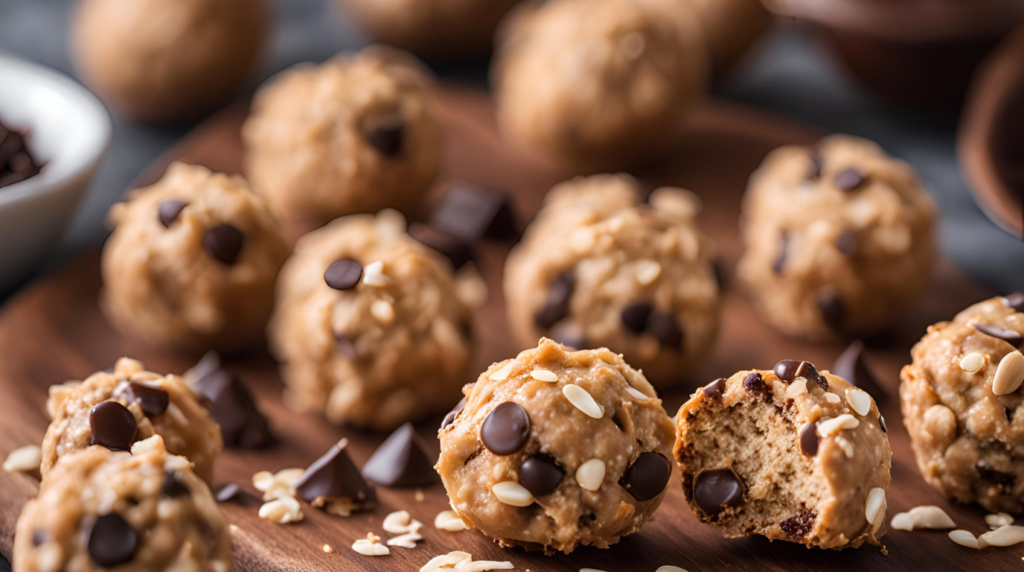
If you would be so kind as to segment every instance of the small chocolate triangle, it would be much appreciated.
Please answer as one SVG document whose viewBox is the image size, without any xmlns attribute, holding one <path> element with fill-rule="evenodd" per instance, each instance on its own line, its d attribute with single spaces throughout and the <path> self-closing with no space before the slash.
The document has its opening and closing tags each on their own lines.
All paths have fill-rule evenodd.
<svg viewBox="0 0 1024 572">
<path fill-rule="evenodd" d="M 209 351 L 189 373 L 194 390 L 209 401 L 211 414 L 215 422 L 220 425 L 225 446 L 246 449 L 256 449 L 268 446 L 276 442 L 267 420 L 257 407 L 254 396 L 242 380 L 222 367 L 219 355 Z"/>
<path fill-rule="evenodd" d="M 400 487 L 425 486 L 438 482 L 439 477 L 433 468 L 433 464 L 417 439 L 412 423 L 406 423 L 391 434 L 377 449 L 364 466 L 363 475 L 367 479 L 383 486 Z"/>
<path fill-rule="evenodd" d="M 294 486 L 300 497 L 318 507 L 323 507 L 330 512 L 334 512 L 329 505 L 333 503 L 340 504 L 350 510 L 358 510 L 370 507 L 377 500 L 373 487 L 366 482 L 346 451 L 348 440 L 343 438 L 325 454 L 307 468 Z"/>
<path fill-rule="evenodd" d="M 451 189 L 434 212 L 429 221 L 431 226 L 459 237 L 472 245 L 486 238 L 502 241 L 510 241 L 518 237 L 518 228 L 512 206 L 511 196 L 508 192 L 460 184 Z"/>
<path fill-rule="evenodd" d="M 844 379 L 853 385 L 867 392 L 879 403 L 883 403 L 888 399 L 888 395 L 879 382 L 877 377 L 868 365 L 864 355 L 865 346 L 861 340 L 854 340 L 835 361 L 831 373 Z"/>
</svg>

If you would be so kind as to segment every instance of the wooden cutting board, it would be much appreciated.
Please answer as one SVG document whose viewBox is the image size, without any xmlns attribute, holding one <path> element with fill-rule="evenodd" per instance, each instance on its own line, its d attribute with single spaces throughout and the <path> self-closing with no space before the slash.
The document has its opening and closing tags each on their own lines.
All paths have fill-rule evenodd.
<svg viewBox="0 0 1024 572">
<path fill-rule="evenodd" d="M 221 505 L 227 516 L 238 528 L 235 540 L 236 571 L 416 570 L 433 556 L 458 549 L 471 553 L 476 559 L 511 560 L 519 571 L 576 571 L 585 566 L 611 572 L 649 571 L 670 563 L 693 572 L 728 570 L 816 571 L 831 570 L 1020 570 L 1023 547 L 978 552 L 953 544 L 943 532 L 891 532 L 884 537 L 889 556 L 872 547 L 838 553 L 758 538 L 725 539 L 712 527 L 700 523 L 685 506 L 676 473 L 668 496 L 651 524 L 607 551 L 588 548 L 555 557 L 498 548 L 477 531 L 450 533 L 433 529 L 433 518 L 448 505 L 442 486 L 427 488 L 421 502 L 413 490 L 379 489 L 380 505 L 375 511 L 341 519 L 307 507 L 305 522 L 282 526 L 257 518 L 258 503 Z M 4 307 L 0 321 L 0 458 L 19 446 L 41 442 L 48 421 L 44 409 L 47 386 L 110 366 L 119 355 L 141 358 L 152 371 L 181 373 L 198 357 L 175 355 L 147 347 L 113 332 L 96 306 L 99 286 L 98 253 L 91 252 L 25 290 Z M 709 102 L 700 109 L 679 145 L 666 157 L 636 172 L 647 181 L 688 187 L 702 196 L 706 210 L 703 223 L 731 267 L 740 254 L 736 227 L 740 199 L 747 177 L 769 150 L 784 144 L 813 142 L 821 135 L 814 130 L 732 104 Z M 920 478 L 897 408 L 898 369 L 909 360 L 909 348 L 931 322 L 947 319 L 964 306 L 992 295 L 944 261 L 920 304 L 892 335 L 870 346 L 871 361 L 886 383 L 889 399 L 882 404 L 894 453 L 893 482 L 888 494 L 889 516 L 924 503 L 943 506 L 961 527 L 980 533 L 986 529 L 981 509 L 950 504 Z M 491 105 L 484 94 L 470 89 L 446 88 L 442 94 L 448 131 L 445 182 L 457 180 L 511 189 L 523 221 L 535 212 L 546 189 L 571 175 L 508 148 L 496 135 Z M 288 411 L 280 402 L 281 384 L 274 361 L 262 349 L 228 362 L 253 386 L 282 444 L 261 452 L 225 451 L 218 460 L 215 483 L 236 482 L 252 493 L 251 475 L 260 470 L 305 467 L 342 436 L 350 438 L 352 456 L 360 466 L 385 436 L 331 426 L 317 416 L 301 416 Z M 695 387 L 743 368 L 769 368 L 782 358 L 807 359 L 826 369 L 843 348 L 838 345 L 812 345 L 781 337 L 759 321 L 733 281 L 727 271 L 722 332 L 710 361 L 684 387 L 663 394 L 672 415 Z M 173 158 L 198 163 L 223 171 L 240 172 L 242 153 L 238 132 L 246 110 L 236 107 L 204 123 L 140 179 L 153 180 Z M 508 337 L 499 277 L 508 246 L 490 245 L 483 250 L 482 269 L 490 289 L 489 302 L 476 315 L 482 346 L 477 371 L 520 350 Z M 380 525 L 385 514 L 404 508 L 426 524 L 423 543 L 415 549 L 393 548 L 391 556 L 370 558 L 351 551 L 352 542 L 372 531 L 386 538 Z M 37 491 L 37 483 L 25 475 L 0 473 L 0 552 L 10 557 L 14 526 L 22 504 Z M 436 452 L 437 418 L 417 425 Z M 321 550 L 325 543 L 336 548 L 330 555 Z"/>
</svg>

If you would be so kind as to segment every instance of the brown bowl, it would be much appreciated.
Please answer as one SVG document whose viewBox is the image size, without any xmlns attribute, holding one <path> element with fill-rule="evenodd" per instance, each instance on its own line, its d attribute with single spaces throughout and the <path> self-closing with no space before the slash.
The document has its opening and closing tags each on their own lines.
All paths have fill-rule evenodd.
<svg viewBox="0 0 1024 572">
<path fill-rule="evenodd" d="M 958 137 L 958 151 L 961 164 L 978 204 L 989 218 L 1008 231 L 1024 239 L 1024 118 L 1024 25 L 1016 30 L 980 67 L 972 84 L 961 120 Z"/>
</svg>

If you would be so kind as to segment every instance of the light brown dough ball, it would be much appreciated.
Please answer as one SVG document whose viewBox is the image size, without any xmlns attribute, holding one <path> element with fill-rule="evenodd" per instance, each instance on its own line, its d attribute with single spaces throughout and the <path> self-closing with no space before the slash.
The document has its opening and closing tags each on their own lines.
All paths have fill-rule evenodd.
<svg viewBox="0 0 1024 572">
<path fill-rule="evenodd" d="M 408 50 L 427 59 L 446 61 L 465 61 L 483 57 L 492 49 L 495 31 L 501 18 L 520 0 L 335 0 L 374 40 Z"/>
<path fill-rule="evenodd" d="M 877 546 L 885 531 L 886 491 L 890 483 L 891 451 L 880 414 L 870 395 L 826 371 L 819 372 L 810 363 L 784 359 L 772 370 L 741 371 L 727 379 L 719 379 L 698 391 L 678 412 L 675 453 L 682 475 L 683 489 L 688 505 L 697 517 L 718 527 L 729 538 L 757 534 L 773 539 L 832 549 L 855 548 L 866 542 Z"/>
<path fill-rule="evenodd" d="M 143 339 L 149 344 L 195 351 L 214 349 L 229 351 L 244 348 L 260 338 L 271 309 L 275 279 L 288 251 L 278 224 L 261 198 L 254 194 L 242 178 L 213 173 L 202 167 L 174 163 L 158 183 L 133 192 L 127 202 L 114 204 L 108 217 L 117 226 L 104 247 L 102 261 L 103 280 L 102 307 L 107 317 L 122 333 Z"/>
<path fill-rule="evenodd" d="M 404 234 L 404 220 L 392 210 L 376 215 L 356 215 L 342 218 L 302 237 L 282 271 L 277 291 L 277 306 L 268 331 L 274 355 L 281 361 L 287 402 L 296 409 L 323 411 L 331 422 L 390 431 L 406 422 L 445 411 L 458 399 L 460 387 L 467 381 L 475 347 L 470 309 L 456 297 L 452 265 L 438 254 Z"/>
<path fill-rule="evenodd" d="M 339 56 L 320 65 L 302 64 L 279 74 L 257 93 L 250 117 L 245 121 L 242 134 L 246 149 L 246 170 L 256 190 L 266 198 L 275 214 L 286 222 L 313 228 L 338 216 L 356 213 L 374 213 L 386 207 L 408 210 L 413 208 L 438 175 L 443 159 L 443 137 L 440 110 L 433 94 L 433 84 L 426 70 L 411 56 L 398 50 L 374 46 L 350 56 Z"/>
<path fill-rule="evenodd" d="M 936 250 L 935 235 L 936 206 L 911 166 L 891 157 L 871 141 L 847 136 L 831 136 L 811 148 L 790 146 L 774 150 L 751 177 L 744 200 L 741 220 L 745 251 L 736 269 L 763 320 L 784 333 L 813 340 L 872 335 L 894 326 L 916 303 L 929 281 Z"/>
<path fill-rule="evenodd" d="M 255 69 L 267 35 L 267 12 L 262 0 L 80 0 L 72 29 L 72 54 L 77 69 L 85 83 L 116 111 L 132 119 L 156 122 L 180 121 L 194 118 L 224 102 L 237 92 Z"/>
<path fill-rule="evenodd" d="M 712 263 L 712 249 L 709 239 L 700 231 L 695 218 L 700 205 L 690 192 L 669 188 L 658 189 L 652 196 L 652 205 L 641 204 L 637 181 L 626 175 L 598 175 L 562 183 L 549 192 L 543 207 L 517 247 L 509 255 L 504 276 L 509 318 L 519 343 L 526 347 L 543 335 L 576 348 L 606 347 L 620 353 L 658 387 L 678 383 L 708 356 L 719 327 L 719 290 Z"/>
<path fill-rule="evenodd" d="M 950 320 L 930 326 L 927 333 L 912 349 L 913 362 L 901 371 L 900 399 L 904 422 L 910 435 L 918 466 L 926 481 L 947 496 L 963 503 L 977 502 L 990 511 L 1024 514 L 1024 399 L 1019 388 L 1024 375 L 1024 356 L 1020 354 L 1024 323 L 1024 295 L 1016 294 L 1004 298 L 996 297 L 969 307 Z"/>
<path fill-rule="evenodd" d="M 212 478 L 214 460 L 223 447 L 221 431 L 206 408 L 180 376 L 172 375 L 163 376 L 146 370 L 141 362 L 127 358 L 120 358 L 110 373 L 103 371 L 95 373 L 80 383 L 68 383 L 52 387 L 47 407 L 52 417 L 43 442 L 41 472 L 44 478 L 62 458 L 95 444 L 110 446 L 112 437 L 127 445 L 159 434 L 171 453 L 185 457 L 194 464 L 196 474 L 208 481 Z M 116 413 L 107 412 L 94 420 L 93 408 L 106 402 L 121 404 L 134 419 L 135 433 L 130 435 L 131 419 L 124 425 Z M 102 424 L 99 436 L 94 431 L 93 422 Z"/>
<path fill-rule="evenodd" d="M 187 459 L 167 453 L 161 437 L 154 436 L 134 444 L 131 452 L 115 452 L 99 447 L 91 447 L 63 458 L 42 483 L 38 497 L 25 505 L 17 524 L 13 553 L 13 571 L 18 572 L 96 572 L 113 569 L 129 572 L 193 571 L 198 572 L 229 572 L 232 564 L 232 540 L 229 527 L 206 484 L 192 470 Z"/>
<path fill-rule="evenodd" d="M 516 15 L 499 45 L 494 74 L 498 123 L 502 134 L 537 154 L 589 169 L 611 170 L 661 152 L 678 137 L 684 121 L 705 88 L 708 63 L 696 18 L 687 10 L 666 10 L 661 0 L 558 0 Z"/>
<path fill-rule="evenodd" d="M 537 348 L 521 352 L 516 358 L 493 364 L 465 391 L 466 405 L 440 433 L 441 451 L 437 466 L 453 508 L 466 523 L 504 545 L 570 553 L 580 545 L 606 548 L 643 527 L 664 499 L 671 473 L 672 424 L 655 392 L 643 375 L 609 350 L 569 351 L 551 340 L 543 339 Z"/>
</svg>

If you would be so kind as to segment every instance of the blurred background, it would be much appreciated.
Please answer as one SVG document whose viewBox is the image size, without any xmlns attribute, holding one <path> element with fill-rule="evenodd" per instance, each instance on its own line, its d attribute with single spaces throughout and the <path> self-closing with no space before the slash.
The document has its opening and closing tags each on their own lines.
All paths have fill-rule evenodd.
<svg viewBox="0 0 1024 572">
<path fill-rule="evenodd" d="M 961 116 L 959 104 L 940 103 L 936 106 L 893 102 L 892 92 L 880 97 L 855 78 L 849 65 L 843 65 L 837 45 L 850 52 L 849 38 L 823 32 L 823 28 L 792 18 L 778 18 L 728 76 L 717 82 L 713 96 L 766 109 L 813 124 L 827 132 L 844 132 L 875 140 L 893 154 L 915 165 L 941 206 L 941 235 L 944 252 L 961 267 L 999 293 L 1024 289 L 1024 245 L 1019 238 L 992 223 L 974 201 L 957 155 L 957 137 Z M 115 114 L 111 147 L 58 249 L 49 258 L 43 273 L 84 248 L 98 244 L 105 235 L 102 219 L 109 205 L 120 197 L 147 164 L 187 133 L 191 125 L 153 126 L 130 122 Z M 322 61 L 340 51 L 360 48 L 369 40 L 327 0 L 274 0 L 275 29 L 270 49 L 246 93 L 260 80 L 298 61 Z M 0 50 L 73 74 L 68 40 L 74 3 L 69 0 L 1 0 L 0 5 Z M 444 80 L 474 83 L 486 89 L 487 63 L 434 67 Z M 889 64 L 882 51 L 857 64 L 863 76 Z M 955 57 L 935 51 L 931 56 L 937 66 L 956 67 Z M 954 46 L 952 54 L 973 54 L 977 47 Z M 931 87 L 921 83 L 913 87 L 926 94 Z M 928 57 L 927 43 L 917 51 Z"/>
</svg>

